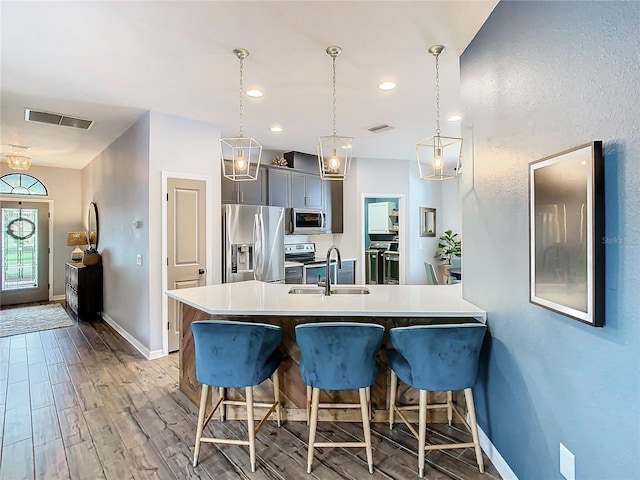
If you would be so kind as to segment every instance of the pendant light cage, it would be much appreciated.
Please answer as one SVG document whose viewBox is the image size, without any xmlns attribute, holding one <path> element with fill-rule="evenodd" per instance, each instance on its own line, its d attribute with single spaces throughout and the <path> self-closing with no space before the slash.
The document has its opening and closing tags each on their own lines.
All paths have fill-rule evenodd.
<svg viewBox="0 0 640 480">
<path fill-rule="evenodd" d="M 225 137 L 220 139 L 220 154 L 223 176 L 233 181 L 255 181 L 258 177 L 260 163 L 262 151 L 262 145 L 253 138 L 244 136 L 243 127 L 243 68 L 244 60 L 249 54 L 248 50 L 241 48 L 237 48 L 232 51 L 240 61 L 239 104 L 239 136 L 235 137 Z"/>
<path fill-rule="evenodd" d="M 352 153 L 353 137 L 349 137 L 337 135 L 336 122 L 336 57 L 341 53 L 342 49 L 337 46 L 330 46 L 325 50 L 332 58 L 333 74 L 332 78 L 333 112 L 333 135 L 319 136 L 319 142 L 317 146 L 320 175 L 323 180 L 343 180 L 347 177 L 350 167 Z"/>
<path fill-rule="evenodd" d="M 440 102 L 439 79 L 439 56 L 445 47 L 441 45 L 435 45 L 429 48 L 429 52 L 435 57 L 436 85 L 436 134 L 417 143 L 416 146 L 416 155 L 420 178 L 426 180 L 433 180 L 440 181 L 454 178 L 462 173 L 461 157 L 463 138 L 442 136 L 440 128 Z"/>
</svg>

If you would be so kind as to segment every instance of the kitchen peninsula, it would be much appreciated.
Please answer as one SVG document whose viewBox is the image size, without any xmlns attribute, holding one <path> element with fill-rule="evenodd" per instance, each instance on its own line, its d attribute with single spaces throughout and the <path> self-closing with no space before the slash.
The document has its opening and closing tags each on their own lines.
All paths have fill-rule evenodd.
<svg viewBox="0 0 640 480">
<path fill-rule="evenodd" d="M 284 339 L 281 348 L 287 357 L 280 367 L 281 400 L 285 417 L 291 420 L 306 420 L 306 387 L 299 375 L 299 352 L 295 340 L 295 326 L 300 323 L 319 321 L 356 321 L 378 323 L 387 328 L 416 324 L 482 322 L 486 321 L 486 313 L 474 305 L 462 299 L 461 285 L 367 285 L 370 294 L 336 294 L 329 296 L 318 294 L 290 294 L 291 285 L 247 281 L 167 291 L 167 295 L 181 303 L 182 327 L 180 354 L 180 388 L 195 404 L 199 402 L 200 386 L 195 377 L 194 346 L 190 326 L 192 321 L 212 319 L 227 319 L 275 324 L 284 327 Z M 383 348 L 380 354 L 380 373 L 371 390 L 373 421 L 387 421 L 387 380 L 386 355 Z M 359 412 L 339 410 L 322 412 L 326 419 L 353 421 L 359 418 Z M 323 392 L 324 397 L 341 402 L 357 401 L 351 392 Z M 410 403 L 416 398 L 418 392 L 404 385 L 399 391 L 401 400 Z M 258 399 L 272 391 L 271 381 L 268 380 L 254 390 Z M 241 418 L 241 412 L 229 407 L 228 418 Z M 438 416 L 441 412 L 430 410 L 431 421 L 447 421 Z M 436 402 L 439 394 L 433 394 Z M 237 396 L 240 392 L 232 391 Z"/>
</svg>

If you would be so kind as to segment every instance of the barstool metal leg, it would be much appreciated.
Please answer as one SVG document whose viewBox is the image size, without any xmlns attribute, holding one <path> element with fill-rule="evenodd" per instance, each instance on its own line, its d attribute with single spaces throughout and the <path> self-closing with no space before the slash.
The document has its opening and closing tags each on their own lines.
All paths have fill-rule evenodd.
<svg viewBox="0 0 640 480">
<path fill-rule="evenodd" d="M 194 451 L 193 467 L 196 467 L 198 462 L 199 452 L 201 443 L 200 440 L 202 436 L 204 425 L 204 420 L 205 416 L 209 385 L 201 384 L 201 398 L 200 402 L 195 446 Z"/>
<path fill-rule="evenodd" d="M 394 411 L 396 403 L 397 387 L 398 380 L 396 374 L 391 369 L 390 375 L 391 373 L 390 386 L 390 395 L 389 418 L 389 426 L 391 430 L 393 428 L 394 420 Z"/>
<path fill-rule="evenodd" d="M 360 388 L 359 391 L 362 419 L 365 442 L 367 461 L 369 469 L 369 473 L 373 473 L 373 466 L 372 447 L 370 427 L 369 416 L 369 402 L 367 398 L 367 388 Z"/>
<path fill-rule="evenodd" d="M 470 424 L 476 457 L 480 472 L 484 474 L 484 466 L 481 447 L 480 448 L 479 440 L 473 395 L 471 387 L 464 390 L 468 413 L 469 413 Z"/>
<path fill-rule="evenodd" d="M 308 448 L 307 469 L 307 473 L 311 473 L 311 471 L 314 453 L 314 448 L 316 433 L 318 417 L 319 399 L 320 389 L 314 387 L 312 390 L 311 410 L 310 421 L 310 426 Z"/>
<path fill-rule="evenodd" d="M 279 380 L 278 369 L 276 369 L 272 376 L 273 387 L 274 391 L 274 402 L 278 404 L 276 404 L 276 414 L 277 426 L 280 427 L 281 425 L 281 410 L 280 393 Z"/>
<path fill-rule="evenodd" d="M 424 478 L 425 451 L 426 435 L 427 400 L 427 390 L 420 390 L 419 397 L 419 422 L 418 455 L 418 463 L 419 477 Z"/>
<path fill-rule="evenodd" d="M 255 427 L 254 420 L 253 397 L 253 392 L 252 387 L 246 387 L 246 405 L 247 411 L 248 433 L 249 439 L 250 459 L 251 471 L 255 472 L 256 467 L 255 444 Z"/>
</svg>

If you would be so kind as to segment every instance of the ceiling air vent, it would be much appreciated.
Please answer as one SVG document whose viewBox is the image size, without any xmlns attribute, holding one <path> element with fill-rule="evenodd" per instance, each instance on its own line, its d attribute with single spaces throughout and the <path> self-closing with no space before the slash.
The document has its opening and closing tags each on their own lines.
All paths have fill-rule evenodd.
<svg viewBox="0 0 640 480">
<path fill-rule="evenodd" d="M 66 115 L 55 113 L 37 111 L 29 109 L 25 109 L 25 120 L 28 121 L 77 128 L 87 130 L 92 126 L 93 121 L 78 118 Z"/>
<path fill-rule="evenodd" d="M 370 131 L 374 133 L 378 133 L 386 131 L 393 129 L 393 127 L 386 124 L 379 124 L 381 125 L 376 125 L 369 128 L 367 129 Z"/>
</svg>

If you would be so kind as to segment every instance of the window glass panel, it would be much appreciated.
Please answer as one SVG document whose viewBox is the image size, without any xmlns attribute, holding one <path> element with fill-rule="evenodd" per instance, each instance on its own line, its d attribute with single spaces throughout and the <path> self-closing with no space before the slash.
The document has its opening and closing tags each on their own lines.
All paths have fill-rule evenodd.
<svg viewBox="0 0 640 480">
<path fill-rule="evenodd" d="M 21 208 L 2 208 L 2 227 L 3 257 L 2 266 L 3 270 L 2 281 L 2 290 L 12 290 L 30 288 L 36 288 L 38 284 L 37 274 L 38 268 L 37 241 L 38 209 Z"/>
<path fill-rule="evenodd" d="M 37 178 L 24 174 L 8 174 L 0 177 L 0 194 L 29 195 L 36 195 L 45 196 L 48 194 L 45 186 Z"/>
</svg>

